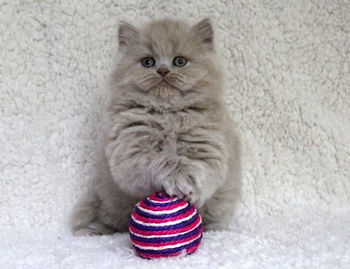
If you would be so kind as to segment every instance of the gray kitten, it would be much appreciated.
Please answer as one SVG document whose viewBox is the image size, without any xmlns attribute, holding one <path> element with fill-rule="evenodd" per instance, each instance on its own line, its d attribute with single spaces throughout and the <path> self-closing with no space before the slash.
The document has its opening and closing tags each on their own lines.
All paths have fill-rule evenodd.
<svg viewBox="0 0 350 269">
<path fill-rule="evenodd" d="M 127 231 L 128 221 L 133 208 L 139 199 L 157 191 L 165 190 L 169 194 L 188 200 L 199 208 L 207 229 L 227 229 L 240 188 L 240 153 L 239 142 L 233 128 L 233 123 L 223 100 L 223 73 L 216 57 L 214 46 L 213 31 L 210 21 L 206 19 L 193 26 L 174 20 L 164 19 L 152 22 L 139 29 L 125 22 L 121 23 L 119 30 L 119 39 L 120 59 L 113 75 L 112 94 L 107 110 L 98 171 L 94 186 L 83 198 L 75 208 L 72 221 L 73 230 L 76 235 L 93 235 Z"/>
</svg>

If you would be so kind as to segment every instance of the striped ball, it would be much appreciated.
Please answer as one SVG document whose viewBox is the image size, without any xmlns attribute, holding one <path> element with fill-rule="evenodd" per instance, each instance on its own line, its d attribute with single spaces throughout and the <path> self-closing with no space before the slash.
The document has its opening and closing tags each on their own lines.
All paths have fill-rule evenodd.
<svg viewBox="0 0 350 269">
<path fill-rule="evenodd" d="M 164 192 L 154 193 L 139 202 L 135 207 L 130 219 L 129 229 L 131 240 L 136 251 L 141 257 L 148 258 L 155 258 L 175 256 L 182 254 L 190 254 L 194 252 L 200 244 L 202 237 L 203 226 L 201 217 L 196 208 L 186 201 L 168 195 Z"/>
</svg>

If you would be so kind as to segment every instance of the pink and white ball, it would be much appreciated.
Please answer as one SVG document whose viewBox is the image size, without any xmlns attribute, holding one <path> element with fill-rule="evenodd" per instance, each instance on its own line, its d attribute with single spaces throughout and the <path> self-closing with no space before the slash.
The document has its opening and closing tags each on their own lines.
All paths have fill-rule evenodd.
<svg viewBox="0 0 350 269">
<path fill-rule="evenodd" d="M 148 258 L 155 258 L 177 256 L 183 254 L 191 254 L 197 249 L 201 242 L 203 229 L 202 219 L 196 208 L 186 201 L 168 195 L 164 192 L 154 193 L 140 201 L 135 207 L 130 219 L 129 229 L 131 240 L 136 251 L 141 257 Z"/>
</svg>

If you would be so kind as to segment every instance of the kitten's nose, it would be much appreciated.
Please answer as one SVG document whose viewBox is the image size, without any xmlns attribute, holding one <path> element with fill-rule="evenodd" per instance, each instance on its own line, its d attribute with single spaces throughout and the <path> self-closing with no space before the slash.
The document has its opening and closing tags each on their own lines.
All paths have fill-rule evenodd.
<svg viewBox="0 0 350 269">
<path fill-rule="evenodd" d="M 160 67 L 157 71 L 157 73 L 164 77 L 165 76 L 171 71 L 167 68 L 165 67 Z"/>
</svg>

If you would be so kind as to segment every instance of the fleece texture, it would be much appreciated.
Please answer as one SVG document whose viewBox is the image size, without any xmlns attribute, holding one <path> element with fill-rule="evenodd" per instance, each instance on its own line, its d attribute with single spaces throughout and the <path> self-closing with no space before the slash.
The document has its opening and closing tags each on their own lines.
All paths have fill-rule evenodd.
<svg viewBox="0 0 350 269">
<path fill-rule="evenodd" d="M 0 1 L 0 268 L 187 268 L 348 268 L 350 261 L 350 16 L 350 2 L 346 0 L 268 0 L 231 0 L 175 1 L 133 0 L 128 1 L 96 0 L 79 1 L 57 0 Z M 135 256 L 127 234 L 98 237 L 71 237 L 68 223 L 72 206 L 88 186 L 96 165 L 96 143 L 104 105 L 107 99 L 109 75 L 113 69 L 117 51 L 117 24 L 121 20 L 137 23 L 165 16 L 181 18 L 194 22 L 209 16 L 215 25 L 217 50 L 221 56 L 228 79 L 227 102 L 232 112 L 235 125 L 242 137 L 243 151 L 243 171 L 241 197 L 229 232 L 207 232 L 197 253 L 188 257 L 148 261 Z"/>
</svg>

